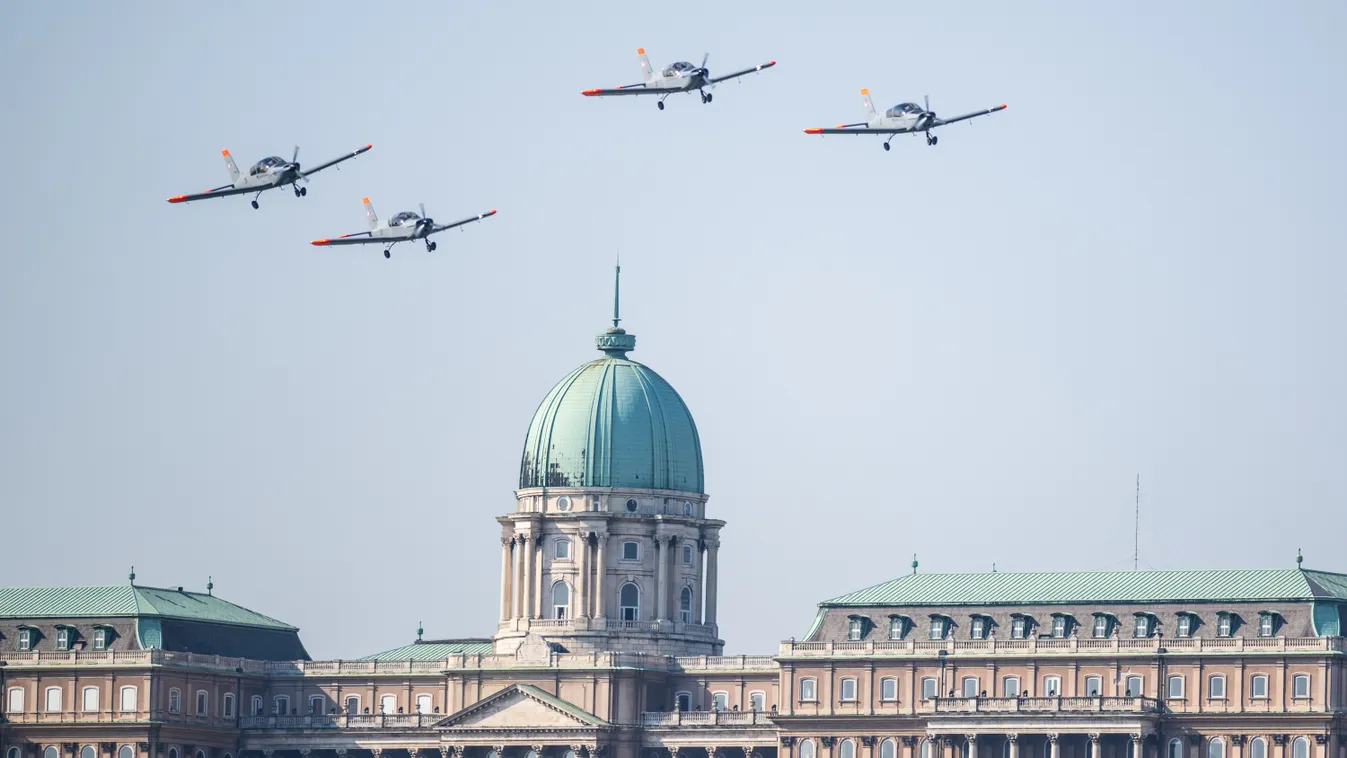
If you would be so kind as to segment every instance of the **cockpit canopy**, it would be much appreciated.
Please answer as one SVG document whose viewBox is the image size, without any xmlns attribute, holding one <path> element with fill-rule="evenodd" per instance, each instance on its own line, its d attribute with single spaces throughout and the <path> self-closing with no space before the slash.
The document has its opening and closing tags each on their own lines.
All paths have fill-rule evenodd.
<svg viewBox="0 0 1347 758">
<path fill-rule="evenodd" d="M 288 161 L 276 156 L 270 156 L 259 161 L 250 168 L 249 174 L 254 176 L 262 174 L 283 166 L 288 165 Z"/>
<path fill-rule="evenodd" d="M 389 219 L 388 224 L 391 228 L 415 223 L 420 217 L 416 212 L 404 211 L 396 214 Z"/>
<path fill-rule="evenodd" d="M 893 118 L 920 114 L 925 112 L 921 106 L 915 103 L 908 102 L 897 105 L 889 109 L 886 113 L 886 117 Z"/>
<path fill-rule="evenodd" d="M 669 77 L 684 76 L 698 68 L 689 62 L 683 61 L 679 61 L 671 64 L 663 70 L 663 77 Z"/>
</svg>

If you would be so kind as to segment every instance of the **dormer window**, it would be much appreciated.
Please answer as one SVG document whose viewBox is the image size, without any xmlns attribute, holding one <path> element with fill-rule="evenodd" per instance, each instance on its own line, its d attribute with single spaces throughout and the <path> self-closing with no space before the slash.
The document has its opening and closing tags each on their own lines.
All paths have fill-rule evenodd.
<svg viewBox="0 0 1347 758">
<path fill-rule="evenodd" d="M 1011 635 L 1011 639 L 1026 639 L 1028 635 L 1029 624 L 1028 617 L 1021 615 L 1016 615 L 1012 617 Z"/>
<path fill-rule="evenodd" d="M 1052 637 L 1059 639 L 1067 637 L 1071 629 L 1071 617 L 1066 614 L 1057 613 L 1053 614 L 1052 629 Z"/>
<path fill-rule="evenodd" d="M 28 651 L 32 649 L 34 635 L 32 629 L 28 628 L 20 628 L 18 639 L 18 649 L 21 651 Z"/>
<path fill-rule="evenodd" d="M 1134 615 L 1134 638 L 1149 638 L 1151 635 L 1154 617 L 1148 613 L 1141 612 Z"/>
<path fill-rule="evenodd" d="M 59 627 L 57 630 L 55 644 L 57 650 L 69 650 L 71 646 L 72 634 L 70 627 Z"/>
<path fill-rule="evenodd" d="M 1264 611 L 1260 613 L 1258 636 L 1263 637 L 1270 637 L 1274 635 L 1276 629 L 1277 613 L 1270 611 Z"/>
<path fill-rule="evenodd" d="M 1189 613 L 1181 613 L 1177 615 L 1176 630 L 1176 636 L 1183 638 L 1188 638 L 1192 636 L 1192 631 L 1194 627 L 1194 616 Z"/>
<path fill-rule="evenodd" d="M 108 633 L 106 628 L 95 628 L 93 632 L 93 650 L 105 650 L 107 646 Z"/>
<path fill-rule="evenodd" d="M 932 615 L 930 618 L 930 625 L 928 633 L 928 638 L 932 640 L 940 640 L 945 638 L 948 630 L 949 621 L 948 617 L 939 615 Z"/>
<path fill-rule="evenodd" d="M 990 620 L 987 616 L 975 615 L 971 617 L 970 630 L 970 639 L 979 640 L 986 640 L 990 626 Z"/>
<path fill-rule="evenodd" d="M 851 641 L 858 641 L 862 639 L 864 632 L 864 620 L 856 616 L 851 616 L 848 622 L 848 634 L 847 639 Z"/>
<path fill-rule="evenodd" d="M 1099 612 L 1094 614 L 1093 618 L 1092 635 L 1095 638 L 1107 638 L 1112 634 L 1115 623 L 1115 619 L 1111 614 Z"/>
<path fill-rule="evenodd" d="M 1233 626 L 1232 614 L 1228 612 L 1218 612 L 1217 636 L 1222 637 L 1228 637 L 1232 636 Z"/>
<path fill-rule="evenodd" d="M 908 629 L 908 619 L 900 615 L 894 615 L 889 617 L 889 622 L 888 639 L 893 640 L 900 640 L 904 638 Z"/>
</svg>

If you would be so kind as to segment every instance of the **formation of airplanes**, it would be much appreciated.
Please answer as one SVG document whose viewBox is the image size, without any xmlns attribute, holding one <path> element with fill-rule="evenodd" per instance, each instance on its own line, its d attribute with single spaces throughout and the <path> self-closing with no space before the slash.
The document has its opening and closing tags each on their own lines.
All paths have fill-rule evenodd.
<svg viewBox="0 0 1347 758">
<path fill-rule="evenodd" d="M 241 172 L 228 149 L 221 152 L 231 182 L 199 193 L 177 195 L 167 199 L 174 204 L 252 193 L 251 207 L 258 210 L 260 194 L 268 190 L 289 186 L 297 198 L 307 196 L 310 176 L 355 158 L 372 149 L 371 143 L 357 149 L 307 169 L 298 162 L 299 146 L 295 147 L 290 160 L 277 156 L 265 157 L 252 165 L 246 173 Z M 642 82 L 610 88 L 585 89 L 581 94 L 587 97 L 636 96 L 657 96 L 658 110 L 665 110 L 665 99 L 673 94 L 697 92 L 703 104 L 712 103 L 715 85 L 762 71 L 776 66 L 775 60 L 715 77 L 707 67 L 709 53 L 703 55 L 700 65 L 678 60 L 657 72 L 642 47 L 637 52 L 643 78 Z M 910 101 L 901 103 L 881 113 L 874 107 L 868 89 L 861 89 L 866 121 L 828 128 L 818 127 L 804 129 L 805 134 L 818 135 L 848 134 L 855 135 L 888 135 L 882 146 L 888 152 L 893 137 L 902 134 L 924 134 L 928 145 L 935 146 L 939 141 L 933 129 L 1005 110 L 1005 104 L 949 118 L 941 118 L 930 109 L 929 98 L 924 98 L 922 106 Z M 383 221 L 379 220 L 368 197 L 363 202 L 368 227 L 366 231 L 313 240 L 311 244 L 317 246 L 382 244 L 385 258 L 391 258 L 391 248 L 399 242 L 422 240 L 428 252 L 434 252 L 439 245 L 429 237 L 439 232 L 473 223 L 495 215 L 498 211 L 493 210 L 446 224 L 438 224 L 426 214 L 424 204 L 420 205 L 420 212 L 402 211 Z"/>
</svg>

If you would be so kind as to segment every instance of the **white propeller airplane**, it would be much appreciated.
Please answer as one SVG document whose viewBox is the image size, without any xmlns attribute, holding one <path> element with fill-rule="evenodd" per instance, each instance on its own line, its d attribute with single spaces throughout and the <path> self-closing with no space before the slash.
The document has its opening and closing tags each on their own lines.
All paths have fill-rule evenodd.
<svg viewBox="0 0 1347 758">
<path fill-rule="evenodd" d="M 361 148 L 307 170 L 302 170 L 297 158 L 300 147 L 295 147 L 290 162 L 276 155 L 264 158 L 253 165 L 246 174 L 240 172 L 228 150 L 221 151 L 232 182 L 201 193 L 180 195 L 168 198 L 169 203 L 191 202 L 196 200 L 255 192 L 259 196 L 264 191 L 292 184 L 296 197 L 306 196 L 308 188 L 299 186 L 298 181 L 308 182 L 308 176 L 355 157 L 371 149 L 373 145 L 367 144 Z M 260 208 L 256 197 L 250 202 L 254 209 Z"/>
<path fill-rule="evenodd" d="M 497 214 L 495 208 L 488 212 L 447 224 L 439 225 L 426 215 L 424 203 L 420 205 L 420 214 L 409 211 L 399 212 L 382 223 L 378 218 L 368 197 L 363 202 L 369 231 L 342 235 L 336 238 L 325 238 L 313 240 L 311 244 L 319 246 L 385 243 L 384 258 L 391 258 L 391 248 L 399 242 L 420 239 L 424 240 L 428 253 L 437 250 L 437 243 L 428 239 L 430 235 L 449 229 L 462 226 Z"/>
<path fill-rule="evenodd" d="M 867 118 L 866 122 L 840 125 L 833 128 L 808 128 L 803 131 L 808 134 L 886 134 L 891 136 L 883 144 L 884 151 L 890 150 L 890 142 L 895 135 L 922 132 L 926 134 L 927 145 L 935 146 L 938 142 L 938 137 L 930 131 L 938 127 L 1001 111 L 1007 108 L 1005 104 L 947 119 L 941 119 L 929 107 L 929 98 L 925 98 L 925 107 L 910 102 L 897 105 L 882 114 L 877 113 L 867 89 L 862 89 L 861 93 Z"/>
<path fill-rule="evenodd" d="M 644 79 L 643 83 L 622 86 L 611 89 L 589 89 L 581 92 L 585 96 L 661 95 L 657 104 L 660 111 L 665 108 L 664 99 L 673 93 L 698 91 L 704 104 L 712 102 L 713 97 L 711 91 L 716 83 L 758 72 L 776 65 L 774 61 L 718 77 L 712 77 L 706 66 L 709 54 L 705 54 L 699 67 L 685 61 L 676 62 L 664 68 L 657 76 L 643 48 L 638 48 L 638 54 Z"/>
</svg>

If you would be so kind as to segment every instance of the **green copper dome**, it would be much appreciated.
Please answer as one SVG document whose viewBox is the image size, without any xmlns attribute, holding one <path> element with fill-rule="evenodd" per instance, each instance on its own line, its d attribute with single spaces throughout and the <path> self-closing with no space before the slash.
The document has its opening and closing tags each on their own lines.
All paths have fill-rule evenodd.
<svg viewBox="0 0 1347 758">
<path fill-rule="evenodd" d="M 579 366 L 553 387 L 537 409 L 530 424 L 521 463 L 520 488 L 553 487 L 608 487 L 674 490 L 703 493 L 704 487 L 700 442 L 693 418 L 678 393 L 655 371 L 626 357 L 627 351 L 634 349 L 635 337 L 618 328 L 615 315 L 614 326 L 595 340 L 607 357 Z"/>
</svg>

